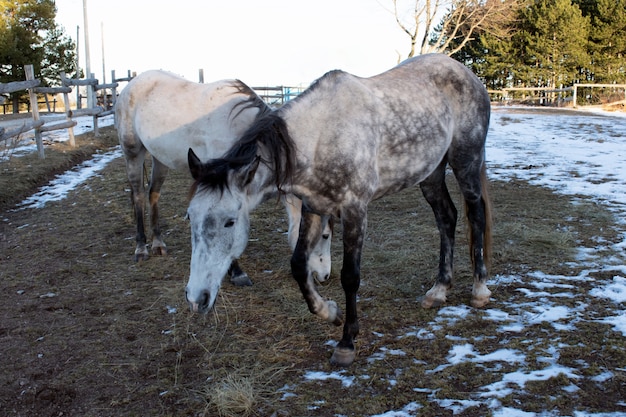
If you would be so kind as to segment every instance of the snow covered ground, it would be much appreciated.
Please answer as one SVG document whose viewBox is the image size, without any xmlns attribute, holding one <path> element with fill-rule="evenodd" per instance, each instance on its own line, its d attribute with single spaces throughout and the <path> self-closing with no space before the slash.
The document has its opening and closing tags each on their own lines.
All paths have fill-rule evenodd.
<svg viewBox="0 0 626 417">
<path fill-rule="evenodd" d="M 0 144 L 0 161 L 4 160 L 10 157 L 19 156 L 33 152 L 36 152 L 36 145 L 34 137 L 34 131 L 32 130 L 22 134 L 17 137 Z M 44 142 L 64 142 L 69 140 L 67 128 L 42 133 L 42 138 Z M 78 123 L 73 129 L 75 136 L 93 129 L 93 116 L 81 116 L 73 119 Z M 20 127 L 24 124 L 24 120 L 31 120 L 29 119 L 15 119 L 2 122 L 2 126 L 9 130 Z M 42 115 L 40 119 L 51 125 L 65 119 L 65 116 L 53 115 Z M 98 126 L 103 127 L 113 125 L 114 121 L 113 115 L 109 115 L 98 119 Z"/>
<path fill-rule="evenodd" d="M 488 140 L 487 155 L 490 179 L 505 180 L 513 178 L 522 179 L 539 186 L 549 187 L 559 193 L 586 196 L 608 207 L 615 213 L 616 225 L 621 231 L 621 238 L 615 242 L 598 242 L 614 249 L 611 259 L 602 258 L 594 248 L 579 248 L 580 259 L 571 275 L 550 275 L 538 270 L 523 275 L 493 276 L 491 284 L 524 283 L 524 300 L 498 301 L 498 306 L 485 310 L 486 319 L 498 323 L 502 331 L 522 335 L 529 326 L 544 322 L 558 330 L 575 330 L 593 299 L 609 300 L 611 307 L 605 316 L 596 318 L 626 338 L 626 222 L 626 118 L 624 114 L 610 113 L 585 114 L 575 111 L 532 111 L 522 108 L 494 108 Z M 563 395 L 576 392 L 579 388 L 575 382 L 583 377 L 577 369 L 562 365 L 559 361 L 562 346 L 555 342 L 547 348 L 535 344 L 534 340 L 528 340 L 528 352 L 504 347 L 493 352 L 479 353 L 474 346 L 476 340 L 458 339 L 448 353 L 448 364 L 434 364 L 429 372 L 436 373 L 465 361 L 495 367 L 499 361 L 520 366 L 517 370 L 503 374 L 500 381 L 484 386 L 470 400 L 458 398 L 439 399 L 426 387 L 413 387 L 416 393 L 425 393 L 441 406 L 457 414 L 472 406 L 485 403 L 497 417 L 561 416 L 558 412 L 547 410 L 539 414 L 503 405 L 500 400 L 514 389 L 523 390 L 529 381 L 543 381 L 561 374 L 566 376 L 573 383 L 563 389 Z M 63 198 L 66 192 L 103 168 L 108 161 L 122 155 L 118 149 L 65 174 L 60 180 L 23 202 L 22 207 L 44 207 L 48 198 Z M 439 310 L 435 320 L 417 327 L 404 337 L 430 338 L 436 329 L 463 320 L 472 310 L 466 306 L 448 306 Z M 330 379 L 341 381 L 342 389 L 348 389 L 359 381 L 346 370 L 329 373 L 312 371 L 304 373 L 302 384 Z M 579 410 L 574 416 L 614 417 L 626 415 L 626 396 L 619 404 L 607 404 L 608 412 L 591 414 Z M 394 417 L 418 416 L 421 405 L 411 401 L 401 409 L 388 411 L 377 416 Z M 383 349 L 364 361 L 389 360 L 407 355 L 404 351 Z M 625 368 L 609 369 L 601 367 L 593 380 L 601 383 L 626 372 Z M 610 282 L 596 280 L 591 274 L 600 271 L 610 271 L 614 277 Z M 581 293 L 576 285 L 582 281 L 597 283 L 591 291 Z M 283 387 L 284 399 L 294 396 L 289 387 Z M 527 360 L 530 349 L 535 357 L 533 361 Z M 531 368 L 537 361 L 543 365 L 537 369 Z M 548 293 L 547 288 L 559 290 Z"/>
<path fill-rule="evenodd" d="M 62 200 L 71 191 L 103 169 L 111 160 L 122 156 L 122 151 L 118 147 L 106 153 L 95 155 L 93 160 L 86 161 L 73 169 L 57 177 L 47 185 L 41 188 L 39 192 L 27 198 L 20 204 L 18 208 L 43 208 L 47 202 Z M 0 153 L 0 160 L 19 156 L 37 151 L 33 130 L 19 137 L 19 142 L 14 142 L 10 150 Z M 93 130 L 93 119 L 90 115 L 76 118 L 77 124 L 73 129 L 75 136 Z M 67 129 L 56 130 L 42 133 L 43 142 L 65 142 L 69 140 Z M 113 114 L 99 119 L 98 127 L 111 126 L 114 122 Z"/>
</svg>

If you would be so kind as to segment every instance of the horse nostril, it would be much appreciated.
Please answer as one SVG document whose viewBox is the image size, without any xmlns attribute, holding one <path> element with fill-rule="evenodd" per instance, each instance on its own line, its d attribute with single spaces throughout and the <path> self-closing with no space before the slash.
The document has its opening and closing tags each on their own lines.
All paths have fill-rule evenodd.
<svg viewBox="0 0 626 417">
<path fill-rule="evenodd" d="M 199 310 L 200 311 L 206 311 L 208 308 L 210 298 L 210 294 L 208 290 L 203 290 L 198 300 Z"/>
<path fill-rule="evenodd" d="M 188 288 L 185 291 L 187 301 L 189 304 L 190 310 L 194 313 L 204 313 L 208 311 L 209 304 L 210 300 L 210 292 L 207 290 L 203 290 L 195 301 L 190 298 Z"/>
</svg>

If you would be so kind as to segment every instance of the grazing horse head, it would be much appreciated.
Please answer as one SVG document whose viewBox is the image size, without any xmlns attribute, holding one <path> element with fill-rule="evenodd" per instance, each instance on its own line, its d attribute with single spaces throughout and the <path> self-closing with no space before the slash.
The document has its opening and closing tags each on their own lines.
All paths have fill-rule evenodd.
<svg viewBox="0 0 626 417">
<path fill-rule="evenodd" d="M 210 178 L 217 173 L 203 170 L 203 165 L 193 151 L 189 150 L 189 164 L 191 173 L 196 182 L 192 189 L 192 196 L 187 212 L 191 227 L 192 250 L 190 275 L 185 294 L 193 312 L 205 313 L 212 308 L 220 288 L 222 280 L 234 260 L 241 256 L 248 242 L 249 230 L 249 213 L 258 202 L 250 201 L 246 188 L 250 185 L 259 163 L 258 158 L 246 169 L 239 171 L 231 171 L 227 174 L 233 177 L 229 179 L 230 186 L 226 188 L 216 184 L 211 184 Z"/>
<path fill-rule="evenodd" d="M 272 152 L 283 152 L 286 148 L 286 157 L 267 162 L 256 142 L 257 132 L 252 128 L 227 154 L 229 160 L 220 159 L 202 163 L 191 148 L 188 154 L 188 163 L 191 174 L 195 181 L 190 193 L 191 197 L 188 212 L 192 236 L 192 254 L 189 280 L 186 290 L 187 300 L 193 312 L 208 312 L 213 306 L 223 278 L 232 260 L 240 256 L 247 245 L 249 234 L 249 213 L 260 203 L 281 190 L 281 184 L 287 182 L 293 168 L 295 150 L 290 142 L 281 143 L 280 139 L 286 135 L 284 124 L 270 115 L 257 127 L 273 134 L 265 145 L 265 150 L 275 148 Z M 329 278 L 331 269 L 330 244 L 332 233 L 332 223 L 329 217 L 318 217 L 318 227 L 315 233 L 315 242 L 311 243 L 311 251 L 306 260 L 310 276 L 319 282 L 324 282 Z M 298 236 L 296 225 L 300 224 L 301 201 L 291 196 L 285 196 L 285 204 L 290 215 L 290 246 L 294 249 Z M 282 173 L 275 177 L 274 172 Z"/>
</svg>

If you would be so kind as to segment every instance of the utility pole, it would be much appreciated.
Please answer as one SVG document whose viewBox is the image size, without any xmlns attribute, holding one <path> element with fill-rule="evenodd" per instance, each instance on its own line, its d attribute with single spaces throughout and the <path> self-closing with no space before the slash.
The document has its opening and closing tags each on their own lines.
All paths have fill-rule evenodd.
<svg viewBox="0 0 626 417">
<path fill-rule="evenodd" d="M 102 84 L 106 84 L 106 75 L 105 56 L 105 52 L 104 31 L 104 24 L 101 20 L 101 39 L 102 59 Z"/>
<path fill-rule="evenodd" d="M 91 73 L 89 41 L 88 19 L 87 6 L 87 0 L 83 0 L 83 10 L 84 26 L 85 48 L 86 74 L 86 78 L 91 78 Z M 87 90 L 87 108 L 93 108 L 94 106 L 93 91 L 88 85 Z"/>
<path fill-rule="evenodd" d="M 78 25 L 77 24 L 76 31 L 77 32 L 76 39 L 76 70 L 75 79 L 79 79 L 80 77 L 80 72 L 79 53 L 80 49 L 79 44 L 80 34 L 79 36 L 80 30 L 80 29 Z M 77 109 L 81 109 L 82 107 L 81 101 L 80 98 L 80 89 L 77 85 L 76 92 L 76 103 Z"/>
</svg>

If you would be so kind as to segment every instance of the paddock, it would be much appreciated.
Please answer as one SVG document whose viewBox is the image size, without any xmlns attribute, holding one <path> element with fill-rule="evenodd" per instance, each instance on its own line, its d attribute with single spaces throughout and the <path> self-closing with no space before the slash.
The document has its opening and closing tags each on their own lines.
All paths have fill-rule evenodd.
<svg viewBox="0 0 626 417">
<path fill-rule="evenodd" d="M 485 310 L 470 308 L 471 266 L 468 261 L 464 219 L 457 228 L 456 281 L 444 308 L 422 310 L 418 297 L 431 287 L 437 270 L 438 234 L 431 211 L 417 187 L 371 204 L 359 304 L 364 332 L 357 340 L 358 359 L 348 371 L 331 367 L 327 360 L 342 331 L 311 316 L 289 271 L 288 225 L 281 205 L 272 199 L 252 214 L 250 241 L 241 262 L 254 280 L 254 287 L 236 288 L 225 281 L 213 312 L 204 317 L 189 313 L 183 294 L 189 268 L 190 238 L 185 213 L 190 176 L 173 171 L 165 186 L 161 212 L 170 255 L 134 264 L 127 255 L 134 249 L 134 224 L 123 160 L 120 156 L 62 200 L 37 209 L 4 210 L 0 230 L 0 369 L 0 408 L 6 416 L 127 415 L 377 416 L 394 410 L 401 416 L 504 415 L 522 411 L 533 415 L 617 415 L 626 411 L 623 394 L 626 383 L 626 337 L 611 320 L 625 315 L 623 305 L 597 293 L 618 293 L 624 272 L 622 204 L 604 204 L 581 193 L 572 196 L 532 184 L 534 179 L 506 174 L 512 167 L 490 166 L 495 217 L 493 266 L 491 272 L 492 304 Z M 493 117 L 489 141 L 501 140 L 505 127 L 533 121 L 533 117 L 512 112 Z M 319 290 L 327 298 L 342 299 L 339 277 L 341 244 L 335 238 L 332 282 Z M 521 172 L 536 170 L 538 177 L 551 166 L 528 159 L 528 166 L 513 167 Z M 117 142 L 113 127 L 100 128 L 100 141 Z M 592 178 L 590 183 L 607 184 L 624 178 Z M 462 205 L 453 180 L 449 184 L 456 206 Z M 564 123 L 557 127 L 566 135 L 578 135 Z M 598 145 L 612 133 L 598 131 Z"/>
</svg>

